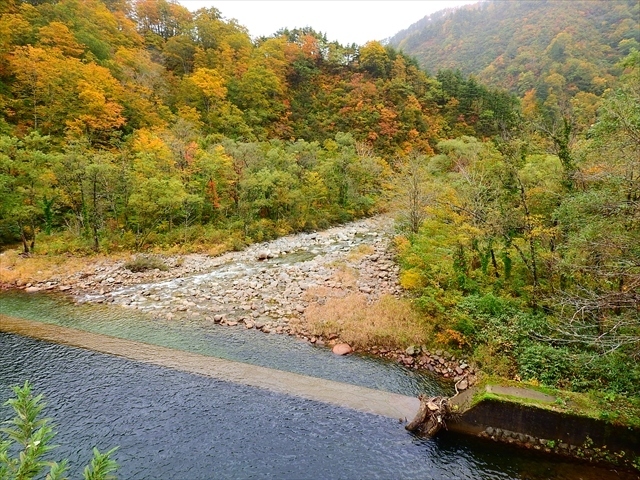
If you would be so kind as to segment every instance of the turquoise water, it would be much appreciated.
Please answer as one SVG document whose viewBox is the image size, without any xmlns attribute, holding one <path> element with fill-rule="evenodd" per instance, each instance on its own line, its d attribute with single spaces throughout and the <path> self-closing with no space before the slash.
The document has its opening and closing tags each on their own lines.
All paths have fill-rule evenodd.
<svg viewBox="0 0 640 480">
<path fill-rule="evenodd" d="M 452 393 L 449 385 L 428 374 L 410 371 L 393 362 L 385 361 L 376 358 L 359 356 L 337 357 L 327 348 L 315 347 L 296 338 L 283 335 L 268 335 L 256 330 L 248 330 L 241 326 L 234 327 L 222 326 L 197 318 L 187 321 L 165 320 L 121 307 L 100 305 L 75 305 L 58 295 L 15 293 L 2 293 L 0 297 L 0 313 L 7 315 L 98 333 L 251 364 L 408 395 L 416 396 L 421 393 L 436 394 L 443 392 Z"/>
</svg>

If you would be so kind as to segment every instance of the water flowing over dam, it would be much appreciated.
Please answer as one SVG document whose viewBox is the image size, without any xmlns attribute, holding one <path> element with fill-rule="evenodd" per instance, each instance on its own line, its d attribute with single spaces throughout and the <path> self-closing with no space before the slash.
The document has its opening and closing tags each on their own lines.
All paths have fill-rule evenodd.
<svg viewBox="0 0 640 480">
<path fill-rule="evenodd" d="M 402 420 L 414 418 L 420 402 L 416 398 L 313 377 L 186 352 L 159 346 L 32 321 L 8 317 L 0 315 L 0 331 L 28 336 L 38 339 L 78 347 L 183 371 L 212 377 L 224 380 L 327 403 L 364 412 Z"/>
</svg>

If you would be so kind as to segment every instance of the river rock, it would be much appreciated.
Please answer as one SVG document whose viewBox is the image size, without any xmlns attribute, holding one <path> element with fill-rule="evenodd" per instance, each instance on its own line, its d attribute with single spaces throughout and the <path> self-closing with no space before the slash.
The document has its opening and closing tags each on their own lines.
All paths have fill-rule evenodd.
<svg viewBox="0 0 640 480">
<path fill-rule="evenodd" d="M 30 287 L 25 288 L 25 292 L 29 293 L 33 293 L 38 292 L 42 290 L 42 288 L 34 286 L 28 286 Z"/>
<path fill-rule="evenodd" d="M 341 344 L 337 344 L 333 347 L 332 352 L 337 355 L 341 355 L 341 356 L 349 354 L 353 351 L 350 345 L 345 343 L 339 343 Z"/>
<path fill-rule="evenodd" d="M 468 381 L 465 379 L 458 384 L 458 390 L 461 391 L 466 390 L 468 387 Z"/>
<path fill-rule="evenodd" d="M 256 256 L 257 259 L 260 260 L 265 260 L 273 257 L 272 253 L 268 250 L 263 250 L 259 252 L 258 252 Z"/>
</svg>

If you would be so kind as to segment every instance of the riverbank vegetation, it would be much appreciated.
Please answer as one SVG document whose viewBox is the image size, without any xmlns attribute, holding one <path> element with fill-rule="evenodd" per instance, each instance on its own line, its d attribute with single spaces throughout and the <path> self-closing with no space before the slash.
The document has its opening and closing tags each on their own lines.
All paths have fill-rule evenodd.
<svg viewBox="0 0 640 480">
<path fill-rule="evenodd" d="M 524 115 L 530 117 L 529 128 L 516 136 L 507 134 L 486 143 L 468 136 L 440 142 L 437 147 L 439 154 L 424 160 L 421 188 L 429 195 L 421 228 L 398 240 L 403 286 L 415 292 L 418 305 L 437 325 L 443 339 L 460 350 L 470 351 L 485 371 L 508 377 L 525 379 L 574 390 L 607 390 L 616 394 L 639 395 L 640 373 L 637 360 L 640 353 L 640 250 L 638 161 L 640 122 L 638 78 L 639 56 L 636 51 L 622 63 L 628 68 L 617 86 L 605 94 L 593 125 L 581 132 L 568 116 L 554 117 L 539 104 L 525 105 Z M 556 130 L 541 130 L 535 126 L 543 123 Z"/>
<path fill-rule="evenodd" d="M 337 333 L 340 339 L 356 349 L 364 349 L 374 346 L 381 345 L 390 348 L 404 348 L 408 345 L 422 345 L 431 343 L 431 326 L 422 315 L 413 308 L 409 302 L 387 295 L 372 303 L 367 302 L 365 295 L 357 293 L 342 297 L 329 298 L 324 305 L 313 304 L 305 311 L 305 327 L 311 335 L 328 338 Z"/>
<path fill-rule="evenodd" d="M 397 252 L 403 286 L 415 302 L 413 312 L 391 299 L 377 306 L 361 306 L 361 298 L 337 299 L 314 320 L 318 332 L 337 327 L 351 331 L 355 343 L 436 344 L 471 358 L 488 373 L 580 391 L 599 390 L 611 395 L 640 396 L 640 209 L 640 127 L 639 56 L 626 12 L 610 20 L 621 38 L 607 47 L 607 71 L 581 82 L 583 65 L 570 62 L 570 52 L 584 51 L 582 44 L 566 35 L 548 37 L 544 82 L 525 83 L 513 93 L 491 88 L 455 70 L 443 70 L 431 78 L 411 57 L 379 42 L 343 46 L 310 29 L 285 30 L 253 41 L 244 27 L 224 19 L 214 7 L 190 12 L 176 3 L 154 0 L 134 3 L 62 0 L 55 2 L 8 1 L 0 7 L 3 48 L 0 53 L 0 246 L 20 248 L 1 257 L 3 284 L 42 274 L 59 265 L 60 255 L 203 252 L 215 254 L 297 231 L 312 230 L 390 209 L 398 214 Z"/>
</svg>

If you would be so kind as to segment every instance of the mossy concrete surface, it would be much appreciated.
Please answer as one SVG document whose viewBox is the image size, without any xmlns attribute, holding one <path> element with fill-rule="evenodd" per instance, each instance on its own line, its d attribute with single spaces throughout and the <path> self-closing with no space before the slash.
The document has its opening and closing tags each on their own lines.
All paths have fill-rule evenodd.
<svg viewBox="0 0 640 480">
<path fill-rule="evenodd" d="M 572 411 L 559 411 L 558 405 L 562 403 L 562 398 L 533 389 L 506 385 L 484 384 L 470 389 L 455 396 L 449 401 L 453 415 L 447 422 L 447 428 L 453 431 L 475 435 L 506 443 L 518 445 L 528 448 L 594 461 L 600 461 L 631 466 L 640 456 L 640 430 L 633 427 L 618 425 Z"/>
<path fill-rule="evenodd" d="M 557 402 L 558 397 L 541 392 L 533 389 L 509 386 L 493 385 L 486 385 L 485 390 L 487 393 L 491 393 L 502 396 L 510 396 L 519 398 L 526 400 L 551 404 Z"/>
</svg>

